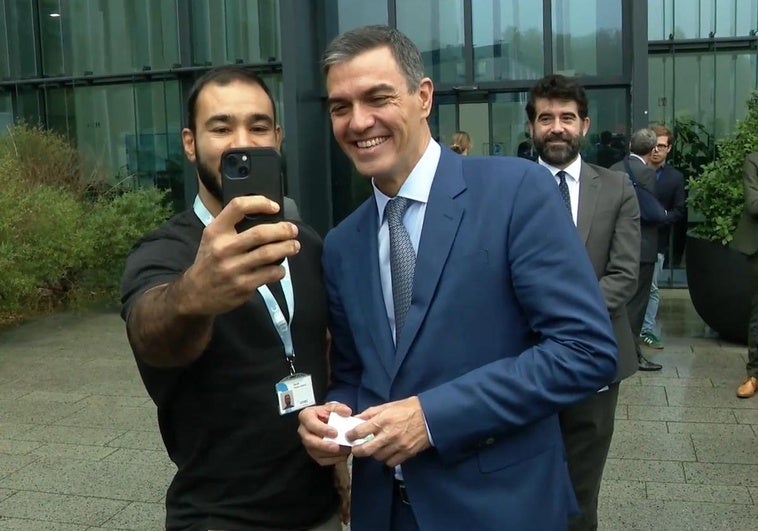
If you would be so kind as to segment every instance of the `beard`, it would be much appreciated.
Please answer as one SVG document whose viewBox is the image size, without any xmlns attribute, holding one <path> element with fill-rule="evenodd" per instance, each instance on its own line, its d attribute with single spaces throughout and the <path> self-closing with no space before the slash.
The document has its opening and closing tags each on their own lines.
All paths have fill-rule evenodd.
<svg viewBox="0 0 758 531">
<path fill-rule="evenodd" d="M 220 168 L 216 171 L 215 171 L 205 163 L 201 157 L 200 152 L 196 150 L 196 171 L 201 182 L 206 189 L 219 203 L 223 203 L 222 192 L 220 181 Z"/>
<path fill-rule="evenodd" d="M 582 135 L 573 136 L 569 134 L 552 134 L 541 138 L 533 137 L 533 143 L 535 148 L 542 160 L 553 166 L 561 166 L 569 163 L 575 159 L 579 154 L 583 139 Z M 560 140 L 566 143 L 565 145 L 548 145 L 548 142 Z"/>
</svg>

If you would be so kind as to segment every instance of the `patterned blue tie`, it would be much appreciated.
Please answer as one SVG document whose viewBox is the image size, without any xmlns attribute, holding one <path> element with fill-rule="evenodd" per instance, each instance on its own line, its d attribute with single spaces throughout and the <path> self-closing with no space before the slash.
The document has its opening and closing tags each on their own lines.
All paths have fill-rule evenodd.
<svg viewBox="0 0 758 531">
<path fill-rule="evenodd" d="M 567 173 L 561 170 L 557 174 L 560 180 L 558 187 L 565 204 L 569 212 L 569 214 L 573 216 L 572 212 L 570 194 L 568 186 L 566 180 Z"/>
<path fill-rule="evenodd" d="M 403 197 L 396 197 L 387 203 L 384 214 L 388 222 L 390 242 L 390 259 L 393 301 L 396 331 L 395 335 L 396 341 L 405 322 L 406 316 L 410 306 L 416 257 L 409 234 L 402 222 L 403 216 L 411 201 Z"/>
</svg>

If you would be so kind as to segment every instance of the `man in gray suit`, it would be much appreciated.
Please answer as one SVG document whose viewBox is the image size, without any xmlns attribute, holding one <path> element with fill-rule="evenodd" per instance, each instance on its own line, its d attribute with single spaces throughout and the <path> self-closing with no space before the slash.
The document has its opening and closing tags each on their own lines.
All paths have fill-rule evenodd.
<svg viewBox="0 0 758 531">
<path fill-rule="evenodd" d="M 640 257 L 638 281 L 636 290 L 628 304 L 628 310 L 632 331 L 635 338 L 639 338 L 643 324 L 657 259 L 658 241 L 658 225 L 641 221 L 641 238 Z M 654 168 L 648 165 L 650 156 L 657 143 L 657 134 L 649 128 L 643 128 L 633 133 L 630 142 L 630 154 L 626 159 L 615 164 L 609 169 L 627 173 L 627 166 L 632 173 L 632 177 L 644 188 L 655 195 L 656 191 L 656 174 Z M 638 369 L 644 371 L 654 371 L 661 370 L 662 365 L 650 361 L 642 355 L 639 344 L 635 343 L 638 362 Z"/>
<path fill-rule="evenodd" d="M 747 255 L 754 274 L 754 282 L 758 282 L 758 151 L 747 155 L 743 169 L 744 198 L 745 198 L 744 208 L 731 244 L 732 248 Z M 741 398 L 750 398 L 758 392 L 758 292 L 755 292 L 751 304 L 748 334 L 748 361 L 746 367 L 747 377 L 737 389 L 737 396 Z"/>
<path fill-rule="evenodd" d="M 614 382 L 583 401 L 560 412 L 561 430 L 567 454 L 571 480 L 582 512 L 570 521 L 570 531 L 597 530 L 597 510 L 599 490 L 603 471 L 612 436 L 620 381 L 636 372 L 637 362 L 634 337 L 631 330 L 626 305 L 636 288 L 640 250 L 640 229 L 638 205 L 633 187 L 626 175 L 584 162 L 578 152 L 590 125 L 585 91 L 576 81 L 559 75 L 548 75 L 531 89 L 526 109 L 531 134 L 540 164 L 549 169 L 554 176 L 568 209 L 584 243 L 599 282 L 612 322 L 619 350 L 617 374 Z"/>
</svg>

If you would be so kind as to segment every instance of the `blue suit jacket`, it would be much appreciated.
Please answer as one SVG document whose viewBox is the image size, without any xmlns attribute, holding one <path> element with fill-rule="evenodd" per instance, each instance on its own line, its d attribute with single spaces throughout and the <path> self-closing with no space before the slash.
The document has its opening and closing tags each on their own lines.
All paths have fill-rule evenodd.
<svg viewBox="0 0 758 531">
<path fill-rule="evenodd" d="M 330 306 L 333 382 L 327 399 L 346 403 L 357 413 L 374 405 L 418 395 L 435 446 L 402 464 L 402 469 L 414 512 L 421 529 L 566 529 L 568 514 L 576 508 L 564 457 L 556 411 L 589 395 L 613 380 L 616 367 L 616 346 L 607 310 L 586 252 L 549 172 L 533 162 L 509 157 L 461 157 L 444 147 L 428 200 L 419 246 L 411 307 L 395 350 L 381 292 L 377 246 L 378 214 L 373 196 L 326 236 L 323 262 Z M 373 459 L 356 459 L 353 465 L 352 528 L 360 530 L 390 530 L 393 470 Z"/>
</svg>

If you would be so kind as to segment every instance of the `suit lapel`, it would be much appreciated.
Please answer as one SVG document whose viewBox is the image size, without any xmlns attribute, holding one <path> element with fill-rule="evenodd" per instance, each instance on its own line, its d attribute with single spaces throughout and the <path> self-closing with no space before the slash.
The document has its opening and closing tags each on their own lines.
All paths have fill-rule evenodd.
<svg viewBox="0 0 758 531">
<path fill-rule="evenodd" d="M 453 155 L 449 150 L 443 148 L 428 200 L 420 239 L 413 286 L 412 300 L 405 324 L 398 342 L 395 357 L 395 372 L 399 368 L 415 338 L 427 314 L 460 224 L 464 209 L 455 201 L 455 197 L 466 189 L 462 174 L 462 159 Z"/>
<path fill-rule="evenodd" d="M 590 166 L 582 161 L 580 180 L 580 186 L 577 226 L 583 242 L 586 246 L 590 229 L 594 215 L 598 197 L 600 181 L 598 173 Z"/>
<path fill-rule="evenodd" d="M 375 347 L 389 376 L 392 373 L 395 361 L 395 349 L 382 292 L 378 253 L 378 219 L 375 200 L 371 197 L 364 206 L 361 218 L 357 225 L 352 244 L 353 251 L 346 255 L 351 261 L 350 273 L 359 297 L 359 303 L 365 315 L 365 322 L 369 324 L 369 332 Z"/>
</svg>

